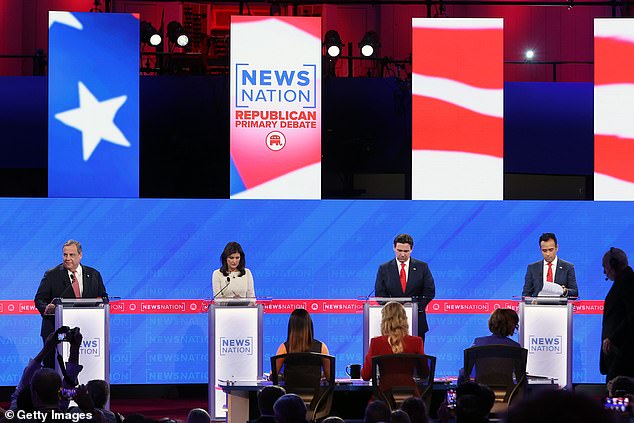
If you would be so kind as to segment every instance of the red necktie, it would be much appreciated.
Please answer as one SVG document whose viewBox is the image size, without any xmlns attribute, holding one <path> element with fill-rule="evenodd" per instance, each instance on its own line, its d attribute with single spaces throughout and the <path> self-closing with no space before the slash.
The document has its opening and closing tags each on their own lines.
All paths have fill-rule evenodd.
<svg viewBox="0 0 634 423">
<path fill-rule="evenodd" d="M 546 281 L 549 282 L 553 282 L 552 261 L 548 263 L 548 268 Z"/>
<path fill-rule="evenodd" d="M 405 293 L 406 287 L 406 279 L 405 266 L 405 262 L 401 263 L 400 278 L 400 280 L 402 288 L 403 293 Z"/>
<path fill-rule="evenodd" d="M 76 273 L 76 271 L 73 271 L 73 280 L 72 284 L 74 293 L 76 298 L 81 298 L 81 295 L 78 281 Z"/>
</svg>

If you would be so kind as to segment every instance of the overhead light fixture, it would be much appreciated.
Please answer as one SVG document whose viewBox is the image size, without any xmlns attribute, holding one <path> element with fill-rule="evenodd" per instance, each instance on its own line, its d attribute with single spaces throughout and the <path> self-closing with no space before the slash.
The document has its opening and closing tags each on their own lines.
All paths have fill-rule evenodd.
<svg viewBox="0 0 634 423">
<path fill-rule="evenodd" d="M 525 59 L 528 61 L 532 61 L 535 56 L 535 54 L 534 50 L 530 49 L 525 52 Z"/>
<path fill-rule="evenodd" d="M 359 46 L 362 56 L 366 57 L 370 57 L 375 56 L 380 46 L 379 38 L 378 34 L 374 31 L 369 31 L 368 30 L 359 44 Z"/>
<path fill-rule="evenodd" d="M 162 40 L 162 36 L 159 33 L 153 26 L 150 22 L 146 21 L 142 21 L 140 24 L 140 34 L 141 42 L 155 47 L 161 44 Z"/>
<path fill-rule="evenodd" d="M 181 47 L 185 47 L 189 43 L 189 39 L 181 23 L 177 21 L 171 21 L 167 26 L 167 36 L 170 42 L 177 45 Z"/>
<path fill-rule="evenodd" d="M 327 53 L 329 57 L 338 57 L 341 53 L 341 49 L 343 45 L 342 41 L 339 34 L 336 30 L 330 30 L 326 32 L 324 39 L 324 44 Z"/>
</svg>

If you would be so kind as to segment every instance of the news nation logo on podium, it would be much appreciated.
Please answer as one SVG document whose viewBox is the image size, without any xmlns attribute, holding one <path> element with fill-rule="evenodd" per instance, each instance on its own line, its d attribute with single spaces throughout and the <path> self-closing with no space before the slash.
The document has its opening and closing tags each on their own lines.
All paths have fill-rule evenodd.
<svg viewBox="0 0 634 423">
<path fill-rule="evenodd" d="M 230 97 L 231 121 L 231 165 L 230 190 L 231 198 L 280 199 L 320 199 L 321 192 L 321 23 L 319 18 L 305 17 L 269 17 L 233 16 L 231 24 L 231 93 Z"/>
</svg>

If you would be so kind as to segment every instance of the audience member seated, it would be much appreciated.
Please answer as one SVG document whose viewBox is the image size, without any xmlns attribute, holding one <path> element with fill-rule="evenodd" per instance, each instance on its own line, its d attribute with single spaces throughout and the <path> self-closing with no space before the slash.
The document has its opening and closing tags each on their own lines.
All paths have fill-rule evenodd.
<svg viewBox="0 0 634 423">
<path fill-rule="evenodd" d="M 364 416 L 364 423 L 377 423 L 382 422 L 389 423 L 391 418 L 391 414 L 390 410 L 388 406 L 385 402 L 381 401 L 372 401 L 367 405 Z"/>
<path fill-rule="evenodd" d="M 516 312 L 511 309 L 496 309 L 491 315 L 488 321 L 488 325 L 491 335 L 482 337 L 475 338 L 472 347 L 492 345 L 507 345 L 520 347 L 520 344 L 510 338 L 514 333 L 518 326 L 519 318 Z"/>
<path fill-rule="evenodd" d="M 495 396 L 492 390 L 484 385 L 471 382 L 466 382 L 458 386 L 456 393 L 456 405 L 453 411 L 448 408 L 446 401 L 442 402 L 438 410 L 438 421 L 442 423 L 453 421 L 457 423 L 483 423 L 489 421 L 489 414 L 495 402 Z"/>
<path fill-rule="evenodd" d="M 109 388 L 109 384 L 103 380 L 91 380 L 85 385 L 88 393 L 92 399 L 96 408 L 102 413 L 107 423 L 118 423 L 115 414 L 111 411 L 104 409 L 108 401 L 110 393 Z"/>
<path fill-rule="evenodd" d="M 59 333 L 67 330 L 67 327 L 63 327 L 48 335 L 41 350 L 34 358 L 30 359 L 24 370 L 20 380 L 15 390 L 11 396 L 10 405 L 10 410 L 33 410 L 30 394 L 30 382 L 35 372 L 43 367 L 42 362 L 48 354 L 55 350 L 57 344 L 59 343 L 58 338 Z M 77 377 L 83 368 L 79 363 L 79 349 L 81 345 L 82 337 L 81 332 L 78 330 L 73 332 L 73 335 L 70 340 L 70 353 L 68 362 L 65 365 L 68 377 L 63 379 L 63 388 L 69 388 L 74 387 L 77 383 Z M 68 405 L 68 401 L 62 399 L 59 405 L 61 409 L 65 409 Z"/>
<path fill-rule="evenodd" d="M 329 416 L 321 421 L 321 423 L 345 423 L 345 421 L 343 418 L 336 416 Z"/>
<path fill-rule="evenodd" d="M 404 411 L 399 409 L 400 410 L 394 410 L 391 414 L 391 423 L 411 423 L 411 421 L 408 414 Z"/>
<path fill-rule="evenodd" d="M 634 394 L 634 378 L 626 376 L 618 376 L 608 382 L 607 386 L 609 395 L 613 397 L 623 395 L 625 394 L 630 395 Z"/>
<path fill-rule="evenodd" d="M 274 416 L 277 423 L 305 423 L 307 422 L 306 418 L 307 410 L 305 403 L 297 394 L 285 394 L 276 401 L 274 405 Z"/>
<path fill-rule="evenodd" d="M 370 380 L 372 377 L 372 357 L 381 355 L 403 353 L 409 353 L 424 354 L 423 340 L 419 337 L 409 336 L 409 327 L 405 308 L 399 303 L 390 300 L 382 309 L 381 332 L 382 336 L 372 338 L 369 349 L 362 368 L 361 375 L 364 380 Z"/>
<path fill-rule="evenodd" d="M 521 347 L 521 345 L 509 337 L 514 334 L 519 322 L 519 318 L 516 312 L 510 309 L 496 309 L 490 316 L 487 324 L 492 335 L 475 338 L 471 347 L 494 345 L 505 345 Z M 469 379 L 464 374 L 464 370 L 462 367 L 459 372 L 458 384 L 461 384 Z M 475 378 L 475 367 L 471 373 L 471 378 Z"/>
<path fill-rule="evenodd" d="M 261 389 L 258 393 L 257 398 L 260 417 L 256 421 L 256 423 L 275 423 L 274 410 L 273 408 L 276 401 L 286 393 L 285 389 L 279 386 L 273 385 L 275 386 L 268 386 Z"/>
<path fill-rule="evenodd" d="M 410 419 L 411 423 L 428 423 L 429 419 L 427 414 L 427 410 L 424 402 L 421 398 L 415 397 L 410 397 L 405 400 L 401 406 L 401 409 L 407 413 Z"/>
<path fill-rule="evenodd" d="M 62 413 L 66 411 L 60 408 L 59 393 L 62 383 L 61 377 L 52 369 L 48 368 L 41 368 L 36 371 L 32 377 L 30 386 L 32 401 L 35 410 L 48 414 L 44 417 L 39 418 L 40 421 L 52 421 L 63 422 L 67 421 L 71 422 L 73 418 L 63 419 L 54 419 L 51 412 L 55 412 Z M 104 419 L 101 413 L 97 410 L 84 385 L 76 387 L 77 393 L 74 399 L 83 413 L 90 414 L 92 418 L 85 418 L 81 421 L 87 421 L 103 423 Z"/>
<path fill-rule="evenodd" d="M 589 423 L 608 423 L 617 421 L 616 413 L 605 410 L 599 402 L 584 395 L 571 393 L 567 391 L 545 391 L 535 396 L 527 398 L 509 408 L 508 412 L 504 421 L 508 423 L 562 422 Z"/>
<path fill-rule="evenodd" d="M 211 419 L 209 413 L 205 410 L 201 408 L 195 408 L 190 410 L 186 419 L 186 423 L 210 423 Z"/>
<path fill-rule="evenodd" d="M 327 346 L 320 341 L 314 338 L 314 332 L 313 323 L 309 313 L 304 309 L 295 309 L 289 317 L 287 333 L 287 340 L 279 346 L 276 355 L 291 353 L 313 352 L 323 354 L 329 354 Z M 329 362 L 324 360 L 323 367 L 326 378 L 330 376 L 329 369 Z M 284 361 L 280 359 L 277 362 L 277 371 L 280 372 Z"/>
</svg>

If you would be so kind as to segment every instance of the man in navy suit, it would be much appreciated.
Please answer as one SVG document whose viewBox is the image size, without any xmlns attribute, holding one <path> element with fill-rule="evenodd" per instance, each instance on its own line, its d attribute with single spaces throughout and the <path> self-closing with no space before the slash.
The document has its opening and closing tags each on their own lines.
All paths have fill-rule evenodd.
<svg viewBox="0 0 634 423">
<path fill-rule="evenodd" d="M 413 238 L 407 234 L 400 234 L 395 237 L 393 247 L 396 258 L 380 265 L 378 271 L 375 283 L 375 296 L 380 297 L 417 297 L 418 309 L 418 336 L 424 339 L 425 334 L 428 330 L 428 326 L 425 311 L 427 304 L 435 297 L 435 287 L 434 280 L 427 263 L 410 257 L 414 244 Z"/>
<path fill-rule="evenodd" d="M 35 305 L 42 317 L 41 332 L 42 339 L 46 340 L 49 334 L 55 330 L 55 306 L 52 302 L 54 298 L 96 298 L 104 296 L 106 292 L 101 275 L 96 269 L 79 264 L 82 258 L 82 248 L 80 243 L 74 240 L 70 240 L 63 244 L 63 262 L 57 266 L 45 272 L 34 299 Z M 44 367 L 54 367 L 54 353 L 44 359 Z"/>
<path fill-rule="evenodd" d="M 568 262 L 557 257 L 558 247 L 556 237 L 554 233 L 543 233 L 539 239 L 540 248 L 544 259 L 528 265 L 523 289 L 522 296 L 535 297 L 544 289 L 545 283 L 550 282 L 561 286 L 561 289 L 554 287 L 556 291 L 562 291 L 560 295 L 566 297 L 578 297 L 578 291 L 574 267 L 572 263 Z"/>
</svg>

